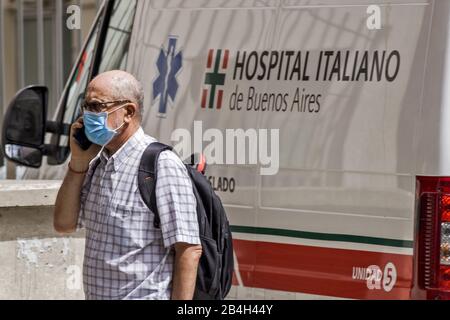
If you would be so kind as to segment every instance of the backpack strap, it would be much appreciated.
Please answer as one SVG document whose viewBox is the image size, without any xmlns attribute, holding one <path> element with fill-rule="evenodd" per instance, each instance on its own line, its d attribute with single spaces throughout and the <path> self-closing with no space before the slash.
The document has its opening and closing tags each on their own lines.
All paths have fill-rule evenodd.
<svg viewBox="0 0 450 320">
<path fill-rule="evenodd" d="M 144 152 L 140 164 L 138 174 L 138 185 L 142 199 L 150 210 L 154 213 L 154 227 L 160 229 L 160 219 L 156 203 L 156 193 L 157 169 L 157 162 L 161 153 L 165 151 L 171 151 L 173 147 L 157 142 L 150 144 Z"/>
</svg>

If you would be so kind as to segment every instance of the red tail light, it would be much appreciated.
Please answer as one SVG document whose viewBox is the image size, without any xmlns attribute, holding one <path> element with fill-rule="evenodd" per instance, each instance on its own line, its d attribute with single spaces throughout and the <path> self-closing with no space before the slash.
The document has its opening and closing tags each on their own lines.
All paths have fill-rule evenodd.
<svg viewBox="0 0 450 320">
<path fill-rule="evenodd" d="M 418 232 L 415 250 L 415 287 L 413 291 L 413 298 L 442 299 L 450 299 L 450 177 L 417 177 L 418 203 Z"/>
</svg>

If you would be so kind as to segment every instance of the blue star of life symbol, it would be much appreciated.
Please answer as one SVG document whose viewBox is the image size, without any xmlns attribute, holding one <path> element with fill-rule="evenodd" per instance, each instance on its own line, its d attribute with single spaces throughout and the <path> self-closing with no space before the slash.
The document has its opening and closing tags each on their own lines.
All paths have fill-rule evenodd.
<svg viewBox="0 0 450 320">
<path fill-rule="evenodd" d="M 157 99 L 159 96 L 159 114 L 165 114 L 167 110 L 167 106 L 169 99 L 174 102 L 179 86 L 176 77 L 182 66 L 182 55 L 181 51 L 176 54 L 176 49 L 177 37 L 169 37 L 168 49 L 161 48 L 159 56 L 157 60 L 157 66 L 159 73 L 159 75 L 153 84 L 153 99 Z"/>
</svg>

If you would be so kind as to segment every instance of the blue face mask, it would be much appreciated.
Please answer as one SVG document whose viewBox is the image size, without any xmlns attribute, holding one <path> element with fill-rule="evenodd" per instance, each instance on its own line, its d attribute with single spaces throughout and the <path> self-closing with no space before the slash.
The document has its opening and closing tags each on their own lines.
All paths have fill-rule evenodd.
<svg viewBox="0 0 450 320">
<path fill-rule="evenodd" d="M 115 136 L 120 128 L 124 126 L 125 122 L 119 127 L 113 130 L 108 127 L 107 123 L 108 115 L 113 113 L 126 106 L 122 106 L 109 112 L 94 113 L 94 112 L 85 111 L 83 115 L 83 119 L 85 130 L 86 135 L 89 140 L 93 143 L 100 146 L 106 146 Z"/>
</svg>

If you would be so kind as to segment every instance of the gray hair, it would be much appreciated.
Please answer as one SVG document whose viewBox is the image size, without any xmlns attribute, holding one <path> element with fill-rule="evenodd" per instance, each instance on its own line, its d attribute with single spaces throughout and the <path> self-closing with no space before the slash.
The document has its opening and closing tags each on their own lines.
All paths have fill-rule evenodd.
<svg viewBox="0 0 450 320">
<path fill-rule="evenodd" d="M 142 85 L 140 81 L 131 76 L 125 76 L 122 74 L 117 74 L 112 77 L 111 83 L 114 99 L 121 100 L 130 100 L 138 105 L 138 111 L 141 122 L 143 118 L 144 100 L 144 90 Z"/>
</svg>

